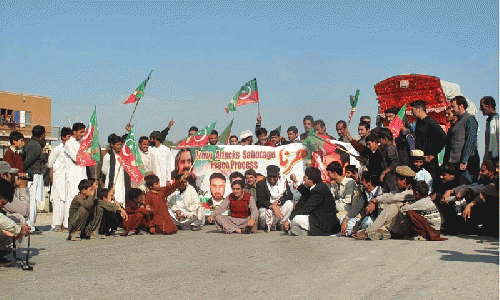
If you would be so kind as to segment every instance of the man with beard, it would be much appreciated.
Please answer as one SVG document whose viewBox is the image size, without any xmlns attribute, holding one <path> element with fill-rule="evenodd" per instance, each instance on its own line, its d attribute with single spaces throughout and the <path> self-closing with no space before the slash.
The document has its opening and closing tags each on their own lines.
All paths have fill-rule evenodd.
<svg viewBox="0 0 500 300">
<path fill-rule="evenodd" d="M 256 191 L 257 199 L 256 203 L 259 211 L 259 228 L 265 228 L 268 233 L 275 225 L 279 230 L 288 219 L 293 209 L 293 204 L 292 202 L 293 196 L 286 180 L 280 180 L 280 170 L 278 166 L 274 165 L 270 165 L 266 167 L 267 172 L 267 176 L 266 180 L 261 181 L 256 184 Z"/>
<path fill-rule="evenodd" d="M 83 179 L 87 179 L 86 168 L 77 164 L 77 160 L 78 152 L 82 138 L 84 138 L 86 126 L 82 123 L 74 123 L 72 129 L 72 135 L 64 145 L 64 152 L 67 158 L 67 166 L 65 170 L 66 188 L 65 206 L 67 209 L 63 222 L 64 227 L 68 226 L 69 214 L 69 210 L 72 200 L 80 193 L 78 186 Z"/>
<path fill-rule="evenodd" d="M 458 118 L 458 120 L 454 126 L 449 129 L 448 134 L 450 137 L 447 144 L 444 159 L 444 163 L 449 162 L 459 164 L 460 171 L 463 171 L 461 176 L 465 178 L 470 183 L 476 181 L 479 173 L 479 156 L 477 146 L 478 123 L 475 117 L 466 112 L 468 105 L 467 100 L 462 96 L 456 96 L 451 101 L 451 105 L 453 112 Z"/>
<path fill-rule="evenodd" d="M 110 190 L 114 188 L 115 194 L 114 193 L 115 201 L 124 206 L 126 198 L 126 194 L 131 187 L 131 181 L 130 176 L 125 170 L 122 164 L 117 158 L 123 146 L 123 139 L 115 134 L 111 134 L 108 138 L 108 141 L 111 149 L 108 152 L 104 157 L 102 167 L 102 172 L 106 177 L 105 182 L 105 186 Z"/>
<path fill-rule="evenodd" d="M 210 209 L 211 213 L 220 206 L 223 200 L 224 200 L 223 196 L 225 192 L 226 183 L 226 179 L 224 175 L 221 173 L 213 173 L 210 177 L 209 182 L 210 180 L 210 187 L 211 197 L 208 201 L 209 206 L 210 204 Z M 222 213 L 226 215 L 227 215 L 227 212 Z M 207 219 L 207 223 L 209 223 L 208 218 Z"/>
<path fill-rule="evenodd" d="M 312 167 L 308 167 L 304 172 L 303 184 L 298 187 L 298 191 L 302 194 L 299 201 L 296 205 L 290 217 L 290 221 L 285 222 L 284 227 L 288 234 L 296 236 L 301 235 L 322 236 L 331 235 L 336 228 L 338 223 L 336 216 L 335 202 L 332 194 L 326 184 L 322 182 L 320 169 Z"/>
<path fill-rule="evenodd" d="M 177 173 L 182 175 L 191 171 L 192 165 L 194 160 L 193 159 L 192 152 L 191 154 L 190 148 L 182 148 L 184 149 L 180 149 L 175 158 L 175 170 Z"/>
<path fill-rule="evenodd" d="M 500 122 L 498 113 L 496 113 L 496 103 L 493 97 L 489 96 L 484 96 L 480 101 L 480 109 L 484 115 L 482 116 L 487 116 L 486 124 L 485 137 L 485 152 L 483 160 L 491 160 L 495 158 L 498 159 Z"/>
<path fill-rule="evenodd" d="M 324 139 L 328 138 L 331 140 L 336 140 L 326 132 L 326 126 L 324 121 L 322 120 L 317 120 L 313 122 L 313 127 L 317 135 Z"/>
<path fill-rule="evenodd" d="M 25 172 L 34 179 L 28 182 L 28 186 L 30 197 L 30 214 L 28 223 L 36 232 L 35 225 L 37 214 L 37 202 L 45 201 L 43 175 L 45 172 L 44 156 L 43 158 L 42 150 L 45 145 L 45 134 L 46 132 L 44 127 L 40 125 L 35 125 L 32 130 L 32 137 L 25 146 L 23 153 L 23 164 Z"/>
<path fill-rule="evenodd" d="M 168 134 L 169 127 L 167 127 L 163 132 L 153 131 L 150 135 L 150 143 L 152 144 L 149 150 L 153 159 L 154 163 L 153 167 L 154 173 L 160 180 L 160 186 L 163 187 L 167 186 L 171 180 L 171 166 L 172 156 L 171 152 L 169 148 L 163 144 L 167 132 Z M 173 122 L 174 121 L 170 121 L 169 125 L 170 127 Z"/>
<path fill-rule="evenodd" d="M 343 120 L 341 120 L 336 123 L 336 130 L 339 136 L 339 138 L 338 140 L 342 142 L 349 142 L 345 136 L 345 132 L 347 128 L 347 123 Z"/>
<path fill-rule="evenodd" d="M 427 114 L 425 101 L 421 100 L 417 100 L 410 103 L 410 106 L 413 114 L 417 120 L 415 127 L 415 148 L 423 151 L 425 158 L 425 168 L 435 177 L 437 177 L 439 173 L 439 168 L 438 155 L 445 145 L 446 134 L 439 124 Z"/>
<path fill-rule="evenodd" d="M 433 178 L 429 172 L 424 168 L 424 161 L 425 159 L 423 151 L 419 150 L 412 150 L 410 154 L 411 158 L 412 166 L 413 171 L 416 173 L 415 180 L 416 181 L 421 181 L 419 180 L 426 182 L 429 188 L 429 193 L 432 193 L 433 179 Z"/>
<path fill-rule="evenodd" d="M 176 226 L 180 229 L 190 229 L 193 231 L 201 230 L 205 220 L 205 212 L 204 208 L 201 204 L 199 196 L 195 188 L 186 181 L 182 181 L 180 174 L 176 174 L 175 178 L 176 182 L 180 180 L 180 184 L 176 191 L 167 197 L 167 203 L 169 210 L 169 212 Z"/>
</svg>

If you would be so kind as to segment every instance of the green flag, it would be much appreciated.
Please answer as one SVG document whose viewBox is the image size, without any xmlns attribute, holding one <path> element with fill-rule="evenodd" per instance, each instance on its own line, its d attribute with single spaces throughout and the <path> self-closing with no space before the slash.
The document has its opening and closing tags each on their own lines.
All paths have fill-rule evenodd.
<svg viewBox="0 0 500 300">
<path fill-rule="evenodd" d="M 218 140 L 219 144 L 227 145 L 228 143 L 231 131 L 234 119 L 230 121 L 230 123 L 224 130 L 220 135 Z"/>
</svg>

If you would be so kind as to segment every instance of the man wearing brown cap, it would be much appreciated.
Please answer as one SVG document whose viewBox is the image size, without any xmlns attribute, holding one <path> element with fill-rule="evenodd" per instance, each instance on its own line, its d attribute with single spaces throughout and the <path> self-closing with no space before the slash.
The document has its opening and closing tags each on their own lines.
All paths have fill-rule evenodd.
<svg viewBox="0 0 500 300">
<path fill-rule="evenodd" d="M 398 189 L 389 193 L 385 193 L 375 198 L 371 199 L 370 203 L 366 208 L 366 213 L 369 214 L 379 205 L 382 210 L 377 218 L 366 230 L 360 231 L 356 234 L 356 239 L 369 239 L 374 240 L 387 239 L 391 238 L 391 234 L 394 234 L 398 236 L 410 235 L 410 228 L 407 219 L 400 212 L 400 208 L 405 201 L 413 201 L 414 197 L 412 189 L 414 182 L 415 173 L 409 166 L 398 166 L 396 169 L 396 180 Z"/>
</svg>

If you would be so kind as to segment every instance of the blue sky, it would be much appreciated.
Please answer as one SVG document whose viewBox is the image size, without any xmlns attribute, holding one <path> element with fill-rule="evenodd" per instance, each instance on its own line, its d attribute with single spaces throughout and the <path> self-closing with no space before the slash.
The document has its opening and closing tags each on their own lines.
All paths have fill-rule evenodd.
<svg viewBox="0 0 500 300">
<path fill-rule="evenodd" d="M 254 77 L 258 79 L 263 125 L 270 129 L 295 125 L 302 130 L 301 121 L 306 113 L 322 119 L 333 136 L 336 120 L 347 118 L 350 110 L 348 96 L 360 88 L 361 94 L 354 120 L 363 115 L 375 116 L 377 104 L 373 86 L 388 77 L 407 73 L 432 75 L 460 85 L 463 94 L 477 104 L 483 95 L 492 95 L 498 100 L 499 1 L 249 1 L 23 1 L 5 0 L 0 2 L 0 90 L 48 96 L 52 98 L 52 125 L 58 126 L 79 120 L 87 123 L 96 104 L 102 141 L 112 132 L 122 133 L 134 106 L 121 104 L 147 75 L 150 69 L 154 70 L 134 120 L 136 135 L 148 134 L 165 126 L 170 118 L 177 120 L 168 138 L 175 140 L 183 138 L 192 124 L 201 127 L 215 121 L 220 132 L 234 118 L 233 134 L 254 127 L 257 110 L 256 105 L 245 106 L 227 116 L 223 109 L 242 84 Z M 484 116 L 479 116 L 480 127 L 484 128 Z"/>
</svg>

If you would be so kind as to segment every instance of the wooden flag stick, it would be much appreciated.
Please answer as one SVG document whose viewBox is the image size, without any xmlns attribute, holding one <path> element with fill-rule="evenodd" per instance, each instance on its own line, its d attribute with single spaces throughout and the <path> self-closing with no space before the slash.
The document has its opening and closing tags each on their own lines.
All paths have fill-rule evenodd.
<svg viewBox="0 0 500 300">
<path fill-rule="evenodd" d="M 115 188 L 118 178 L 120 172 L 122 167 L 122 165 L 119 161 L 119 166 L 118 170 L 115 174 L 115 176 L 113 184 L 112 189 L 116 189 Z M 116 160 L 116 155 L 115 158 Z"/>
<path fill-rule="evenodd" d="M 258 106 L 258 117 L 262 116 L 260 114 L 260 100 L 257 102 Z"/>
<path fill-rule="evenodd" d="M 136 111 L 138 105 L 140 101 L 141 100 L 137 101 L 136 101 L 134 109 L 131 115 L 130 119 L 128 123 L 130 125 L 134 115 Z"/>
</svg>

